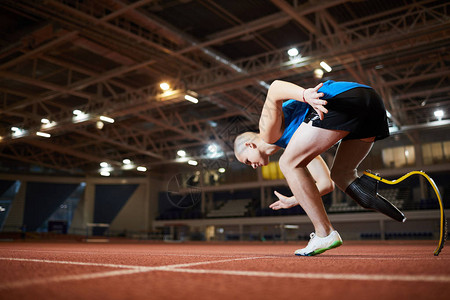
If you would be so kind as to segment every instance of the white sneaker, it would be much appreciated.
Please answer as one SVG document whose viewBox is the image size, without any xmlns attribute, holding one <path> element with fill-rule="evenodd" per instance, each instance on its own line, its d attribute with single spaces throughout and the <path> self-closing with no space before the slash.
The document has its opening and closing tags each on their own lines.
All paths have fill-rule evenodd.
<svg viewBox="0 0 450 300">
<path fill-rule="evenodd" d="M 326 237 L 318 237 L 315 233 L 311 233 L 310 238 L 311 238 L 306 248 L 296 250 L 294 255 L 301 256 L 313 256 L 324 252 L 333 248 L 338 247 L 343 244 L 341 237 L 337 231 L 333 231 Z"/>
</svg>

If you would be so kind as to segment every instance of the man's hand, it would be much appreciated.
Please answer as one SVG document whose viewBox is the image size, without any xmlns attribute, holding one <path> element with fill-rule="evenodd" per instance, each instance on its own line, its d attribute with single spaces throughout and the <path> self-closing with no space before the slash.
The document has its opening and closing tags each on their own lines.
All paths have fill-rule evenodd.
<svg viewBox="0 0 450 300">
<path fill-rule="evenodd" d="M 321 120 L 323 120 L 323 115 L 324 113 L 328 113 L 328 110 L 323 106 L 327 104 L 327 101 L 319 99 L 325 95 L 323 93 L 319 93 L 318 91 L 323 84 L 321 83 L 314 88 L 309 88 L 304 90 L 303 93 L 303 101 L 304 101 L 310 105 L 318 114 Z"/>
<path fill-rule="evenodd" d="M 283 195 L 276 191 L 274 191 L 274 193 L 278 198 L 279 200 L 270 205 L 269 207 L 274 210 L 285 209 L 290 208 L 294 206 L 298 205 L 298 203 L 295 198 L 294 196 L 290 197 L 287 197 Z"/>
</svg>

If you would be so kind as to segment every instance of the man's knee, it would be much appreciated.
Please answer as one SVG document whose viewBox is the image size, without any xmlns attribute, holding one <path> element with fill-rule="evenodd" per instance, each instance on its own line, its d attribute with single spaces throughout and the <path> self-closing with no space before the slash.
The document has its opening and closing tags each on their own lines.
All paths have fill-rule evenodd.
<svg viewBox="0 0 450 300">
<path fill-rule="evenodd" d="M 284 175 L 287 172 L 296 168 L 304 168 L 308 165 L 311 160 L 306 157 L 296 157 L 295 159 L 287 155 L 283 154 L 280 158 L 279 161 L 279 165 L 280 169 Z"/>
<path fill-rule="evenodd" d="M 289 171 L 289 164 L 288 159 L 285 155 L 281 155 L 280 159 L 279 160 L 279 166 L 282 173 L 285 174 Z"/>
</svg>

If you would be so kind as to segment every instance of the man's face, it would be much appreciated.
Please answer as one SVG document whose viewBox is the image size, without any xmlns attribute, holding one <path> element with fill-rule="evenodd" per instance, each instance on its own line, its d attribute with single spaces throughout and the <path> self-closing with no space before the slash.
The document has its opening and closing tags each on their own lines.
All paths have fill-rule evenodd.
<svg viewBox="0 0 450 300">
<path fill-rule="evenodd" d="M 255 169 L 258 167 L 264 166 L 268 164 L 269 162 L 269 156 L 265 154 L 260 152 L 258 148 L 249 146 L 246 146 L 245 149 L 238 159 L 239 159 L 239 161 L 247 165 L 251 166 Z"/>
</svg>

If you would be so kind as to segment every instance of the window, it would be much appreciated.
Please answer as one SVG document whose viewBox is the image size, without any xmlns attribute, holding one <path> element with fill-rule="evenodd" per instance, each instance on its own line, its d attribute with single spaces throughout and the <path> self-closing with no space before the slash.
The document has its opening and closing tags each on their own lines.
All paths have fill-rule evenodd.
<svg viewBox="0 0 450 300">
<path fill-rule="evenodd" d="M 398 168 L 406 166 L 410 166 L 415 164 L 415 155 L 414 146 L 410 145 L 404 146 L 384 149 L 382 152 L 382 157 L 385 167 L 394 168 Z"/>
<path fill-rule="evenodd" d="M 444 142 L 430 143 L 422 145 L 422 148 L 424 164 L 427 165 L 441 163 L 444 161 L 449 161 L 450 159 L 450 141 L 449 141 Z"/>
</svg>

